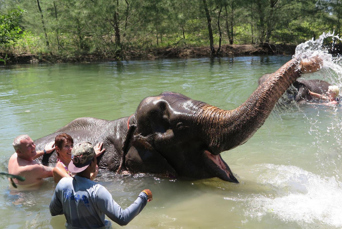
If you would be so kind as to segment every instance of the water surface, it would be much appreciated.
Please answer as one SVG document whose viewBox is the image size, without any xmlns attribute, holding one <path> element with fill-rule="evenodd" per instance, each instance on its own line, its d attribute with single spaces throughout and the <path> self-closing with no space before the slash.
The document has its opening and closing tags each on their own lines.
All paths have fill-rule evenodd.
<svg viewBox="0 0 342 229">
<path fill-rule="evenodd" d="M 300 106 L 291 105 L 286 107 L 276 107 L 265 123 L 247 143 L 230 151 L 223 152 L 222 156 L 239 180 L 241 184 L 231 184 L 215 178 L 195 181 L 163 179 L 139 174 L 132 177 L 123 177 L 113 174 L 99 177 L 98 181 L 108 189 L 119 204 L 126 208 L 133 201 L 142 189 L 151 188 L 155 199 L 125 228 L 306 228 L 342 228 L 342 222 L 342 173 L 341 160 L 342 151 L 341 108 L 308 105 Z M 143 98 L 159 94 L 165 91 L 179 92 L 193 99 L 200 100 L 224 109 L 233 109 L 243 103 L 256 88 L 258 78 L 264 74 L 273 72 L 289 60 L 290 56 L 261 56 L 257 57 L 241 57 L 216 59 L 212 61 L 206 58 L 179 60 L 132 61 L 119 63 L 113 62 L 78 64 L 34 65 L 23 65 L 0 67 L 0 150 L 1 171 L 7 171 L 7 162 L 13 152 L 12 141 L 18 135 L 25 133 L 36 139 L 51 133 L 78 117 L 93 117 L 112 120 L 131 115 Z M 3 228 L 62 228 L 65 222 L 64 216 L 50 217 L 48 206 L 55 186 L 52 179 L 46 180 L 41 190 L 11 195 L 5 178 L 0 184 L 0 205 Z M 305 77 L 324 79 L 333 82 L 341 86 L 339 76 L 324 69 L 319 72 Z"/>
</svg>

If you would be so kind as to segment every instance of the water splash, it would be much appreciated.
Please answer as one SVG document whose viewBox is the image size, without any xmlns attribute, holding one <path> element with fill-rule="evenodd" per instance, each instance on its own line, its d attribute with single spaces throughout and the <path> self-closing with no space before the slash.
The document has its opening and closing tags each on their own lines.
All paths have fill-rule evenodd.
<svg viewBox="0 0 342 229">
<path fill-rule="evenodd" d="M 342 56 L 338 54 L 333 56 L 332 52 L 333 54 L 336 50 L 335 45 L 336 41 L 342 42 L 342 40 L 339 36 L 329 32 L 330 33 L 323 33 L 317 40 L 312 39 L 301 44 L 297 45 L 293 58 L 307 58 L 311 57 L 318 56 L 323 59 L 323 68 L 316 73 L 312 74 L 306 74 L 309 75 L 320 76 L 327 81 L 332 84 L 337 85 L 340 89 L 342 86 Z"/>
<path fill-rule="evenodd" d="M 296 48 L 295 53 L 292 58 L 297 58 L 301 59 L 310 58 L 318 56 L 323 60 L 323 64 L 322 69 L 314 73 L 306 74 L 301 75 L 302 78 L 319 79 L 324 80 L 328 82 L 333 85 L 336 85 L 340 88 L 342 88 L 342 56 L 338 55 L 331 54 L 336 51 L 334 46 L 337 41 L 342 41 L 342 38 L 341 38 L 333 33 L 323 33 L 317 40 L 312 39 L 300 44 Z M 281 112 L 294 111 L 301 110 L 297 103 L 294 101 L 294 97 L 298 90 L 292 85 L 282 96 L 275 107 L 275 111 Z"/>
<path fill-rule="evenodd" d="M 342 171 L 340 164 L 341 162 L 342 144 L 341 117 L 340 113 L 342 108 L 342 104 L 340 102 L 339 106 L 333 107 L 316 107 L 316 117 L 309 114 L 306 117 L 310 126 L 310 131 L 308 132 L 313 138 L 313 143 L 317 149 L 315 156 L 317 160 L 317 164 L 319 165 L 320 173 L 329 176 L 333 176 L 338 178 Z M 313 74 L 304 74 L 303 77 L 316 78 L 325 80 L 326 81 L 333 85 L 337 85 L 341 92 L 342 84 L 342 57 L 339 53 L 335 54 L 336 44 L 337 41 L 342 42 L 342 38 L 341 38 L 333 33 L 324 33 L 316 40 L 310 40 L 297 46 L 294 57 L 308 56 L 309 57 L 317 55 L 323 59 L 323 68 L 319 71 Z M 333 174 L 328 174 L 327 170 L 333 171 Z M 323 114 L 324 119 L 317 117 Z"/>
<path fill-rule="evenodd" d="M 342 171 L 341 165 L 342 159 L 342 118 L 340 114 L 342 107 L 342 102 L 337 106 L 331 106 L 309 105 L 305 106 L 299 105 L 295 102 L 293 100 L 290 107 L 288 103 L 282 113 L 282 114 L 295 113 L 295 114 L 299 111 L 303 116 L 309 128 L 307 133 L 312 136 L 312 144 L 315 148 L 316 168 L 322 174 L 329 176 L 339 177 Z M 323 61 L 323 68 L 315 73 L 305 74 L 302 75 L 303 78 L 316 79 L 324 80 L 333 85 L 337 85 L 342 93 L 342 56 L 336 52 L 336 43 L 338 42 L 342 43 L 342 39 L 339 36 L 329 32 L 330 33 L 323 33 L 317 40 L 312 39 L 297 46 L 293 58 L 309 58 L 315 56 L 319 56 Z"/>
<path fill-rule="evenodd" d="M 342 211 L 342 183 L 338 181 L 333 177 L 328 178 L 320 176 L 304 170 L 295 166 L 291 166 L 267 164 L 260 165 L 260 170 L 267 170 L 258 177 L 258 183 L 271 186 L 279 192 L 275 197 L 263 194 L 256 194 L 251 198 L 245 200 L 249 206 L 245 211 L 246 216 L 260 220 L 264 217 L 271 216 L 276 217 L 285 222 L 294 222 L 298 224 L 303 228 L 311 228 L 314 226 L 319 228 L 334 227 L 342 228 L 342 218 L 339 216 Z"/>
</svg>

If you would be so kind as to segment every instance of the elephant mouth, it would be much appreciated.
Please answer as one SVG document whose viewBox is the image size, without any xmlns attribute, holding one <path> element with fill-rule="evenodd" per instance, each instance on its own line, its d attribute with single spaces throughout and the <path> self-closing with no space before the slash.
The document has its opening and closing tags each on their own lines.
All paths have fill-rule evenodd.
<svg viewBox="0 0 342 229">
<path fill-rule="evenodd" d="M 216 155 L 212 154 L 207 150 L 205 150 L 204 153 L 209 160 L 208 165 L 209 166 L 211 167 L 213 175 L 223 180 L 236 183 L 240 183 L 238 181 L 233 174 L 229 167 L 222 159 L 220 155 Z"/>
</svg>

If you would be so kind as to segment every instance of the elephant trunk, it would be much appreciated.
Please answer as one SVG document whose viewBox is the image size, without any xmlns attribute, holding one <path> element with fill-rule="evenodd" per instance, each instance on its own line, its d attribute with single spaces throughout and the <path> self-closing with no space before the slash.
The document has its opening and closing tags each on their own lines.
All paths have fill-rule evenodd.
<svg viewBox="0 0 342 229">
<path fill-rule="evenodd" d="M 292 59 L 284 65 L 277 71 L 271 75 L 267 81 L 260 85 L 246 101 L 236 109 L 227 111 L 204 103 L 198 113 L 198 121 L 200 125 L 203 125 L 205 131 L 204 135 L 206 139 L 209 139 L 208 145 L 212 154 L 218 154 L 223 151 L 231 149 L 244 143 L 261 127 L 271 112 L 278 100 L 290 85 L 300 76 L 302 71 L 313 71 L 304 68 L 308 68 L 297 59 Z M 315 66 L 316 70 L 320 67 Z"/>
</svg>

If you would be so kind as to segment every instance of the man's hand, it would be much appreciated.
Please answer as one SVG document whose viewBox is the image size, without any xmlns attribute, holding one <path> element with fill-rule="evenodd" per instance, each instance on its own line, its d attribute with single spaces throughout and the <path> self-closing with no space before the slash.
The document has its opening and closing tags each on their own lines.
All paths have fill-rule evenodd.
<svg viewBox="0 0 342 229">
<path fill-rule="evenodd" d="M 94 150 L 97 158 L 99 156 L 105 151 L 105 148 L 101 148 L 103 147 L 103 142 L 101 142 L 97 143 L 94 147 Z"/>
<path fill-rule="evenodd" d="M 151 190 L 147 189 L 145 189 L 141 192 L 143 192 L 147 195 L 148 199 L 147 201 L 149 202 L 152 201 L 152 194 Z"/>
<path fill-rule="evenodd" d="M 53 141 L 45 145 L 44 150 L 44 154 L 46 152 L 48 154 L 52 153 L 55 149 L 55 142 Z"/>
</svg>

